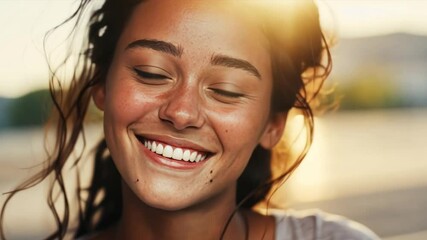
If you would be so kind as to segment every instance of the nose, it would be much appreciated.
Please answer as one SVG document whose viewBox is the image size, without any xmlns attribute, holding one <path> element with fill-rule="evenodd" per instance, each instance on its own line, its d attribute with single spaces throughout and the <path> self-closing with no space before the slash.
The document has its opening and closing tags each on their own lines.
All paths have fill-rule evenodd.
<svg viewBox="0 0 427 240">
<path fill-rule="evenodd" d="M 159 112 L 159 118 L 163 121 L 167 122 L 173 125 L 176 130 L 182 130 L 188 128 L 199 128 L 203 125 L 204 121 L 201 107 L 200 100 L 197 89 L 195 87 L 183 86 L 178 89 L 175 89 L 174 91 L 166 100 L 161 106 Z"/>
</svg>

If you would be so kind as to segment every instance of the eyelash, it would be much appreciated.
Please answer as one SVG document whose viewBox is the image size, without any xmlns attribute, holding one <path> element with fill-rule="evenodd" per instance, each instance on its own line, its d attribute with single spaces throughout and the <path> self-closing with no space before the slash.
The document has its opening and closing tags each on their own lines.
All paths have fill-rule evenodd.
<svg viewBox="0 0 427 240">
<path fill-rule="evenodd" d="M 214 88 L 210 88 L 210 90 L 211 90 L 215 93 L 222 96 L 232 98 L 238 98 L 243 97 L 246 95 L 239 93 L 227 91 L 220 89 Z"/>
<path fill-rule="evenodd" d="M 170 79 L 170 78 L 166 76 L 161 74 L 157 74 L 144 71 L 141 70 L 136 68 L 133 68 L 133 69 L 138 76 L 142 78 L 149 79 Z M 216 94 L 217 94 L 224 97 L 233 98 L 237 99 L 245 96 L 244 94 L 228 91 L 216 88 L 208 88 L 212 91 Z"/>
<path fill-rule="evenodd" d="M 168 79 L 170 78 L 164 75 L 152 73 L 144 71 L 138 70 L 140 69 L 133 68 L 133 69 L 138 76 L 143 78 L 150 79 Z"/>
</svg>

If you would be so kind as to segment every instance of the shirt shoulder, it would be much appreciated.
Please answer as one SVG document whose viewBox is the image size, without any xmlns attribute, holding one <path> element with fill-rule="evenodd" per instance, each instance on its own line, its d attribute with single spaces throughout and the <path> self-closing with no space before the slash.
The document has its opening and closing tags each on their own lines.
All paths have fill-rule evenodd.
<svg viewBox="0 0 427 240">
<path fill-rule="evenodd" d="M 344 239 L 349 240 L 377 240 L 380 238 L 366 227 L 359 223 L 345 218 L 341 216 L 326 213 L 319 210 L 312 210 L 300 211 L 288 210 L 286 211 L 274 210 L 270 213 L 276 218 L 276 240 L 340 240 Z"/>
</svg>

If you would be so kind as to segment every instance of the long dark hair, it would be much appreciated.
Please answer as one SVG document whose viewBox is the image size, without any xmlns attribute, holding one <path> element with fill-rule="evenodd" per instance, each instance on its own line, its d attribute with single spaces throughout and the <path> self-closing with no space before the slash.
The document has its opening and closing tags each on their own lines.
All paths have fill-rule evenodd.
<svg viewBox="0 0 427 240">
<path fill-rule="evenodd" d="M 270 16 L 266 14 L 262 24 L 264 33 L 269 41 L 274 85 L 272 97 L 272 113 L 283 113 L 284 118 L 291 108 L 299 109 L 304 118 L 306 133 L 306 144 L 297 158 L 292 164 L 284 164 L 278 174 L 273 174 L 273 161 L 289 163 L 287 159 L 272 158 L 273 152 L 258 145 L 252 155 L 247 166 L 237 183 L 236 209 L 243 208 L 249 209 L 261 201 L 266 200 L 274 185 L 280 184 L 290 175 L 304 158 L 312 142 L 314 124 L 312 108 L 309 103 L 319 93 L 324 81 L 331 69 L 331 61 L 327 42 L 321 31 L 317 7 L 311 0 L 298 0 L 291 9 Z M 70 204 L 63 178 L 64 165 L 74 152 L 77 142 L 82 139 L 86 147 L 84 124 L 91 98 L 90 93 L 92 86 L 105 81 L 116 44 L 127 21 L 133 10 L 142 0 L 106 0 L 102 6 L 91 13 L 88 24 L 88 37 L 84 43 L 76 67 L 69 89 L 63 89 L 61 83 L 54 71 L 50 80 L 50 90 L 54 106 L 52 117 L 49 126 L 55 128 L 56 140 L 54 148 L 47 160 L 47 167 L 31 178 L 20 185 L 8 195 L 1 213 L 1 237 L 5 239 L 4 230 L 4 219 L 5 207 L 13 196 L 18 192 L 31 187 L 41 182 L 49 176 L 54 178 L 50 188 L 47 201 L 57 224 L 56 230 L 45 239 L 64 238 L 69 229 L 70 215 Z M 78 237 L 107 228 L 119 220 L 122 208 L 121 191 L 121 178 L 110 156 L 104 139 L 96 146 L 92 178 L 88 188 L 81 188 L 79 177 L 77 182 L 78 226 L 74 236 Z M 77 32 L 77 27 L 83 23 L 84 13 L 90 9 L 94 1 L 82 0 L 74 14 L 62 24 L 76 20 L 73 32 Z M 55 206 L 54 187 L 59 187 L 59 191 L 63 198 L 64 211 L 59 212 Z M 81 153 L 75 161 L 73 170 L 79 174 L 78 164 L 81 158 Z"/>
</svg>

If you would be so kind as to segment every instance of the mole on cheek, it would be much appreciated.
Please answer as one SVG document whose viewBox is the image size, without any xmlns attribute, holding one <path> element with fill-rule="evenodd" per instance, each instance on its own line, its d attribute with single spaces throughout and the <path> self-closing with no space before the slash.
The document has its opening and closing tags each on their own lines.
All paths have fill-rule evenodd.
<svg viewBox="0 0 427 240">
<path fill-rule="evenodd" d="M 209 183 L 212 183 L 213 181 L 213 179 L 211 179 L 210 178 Z M 214 173 L 213 172 L 213 170 L 210 170 L 210 174 Z"/>
</svg>

